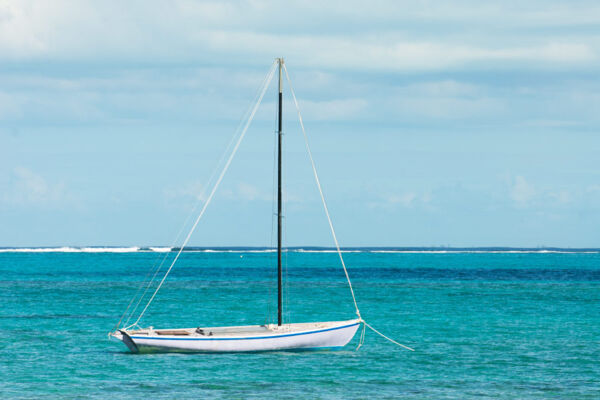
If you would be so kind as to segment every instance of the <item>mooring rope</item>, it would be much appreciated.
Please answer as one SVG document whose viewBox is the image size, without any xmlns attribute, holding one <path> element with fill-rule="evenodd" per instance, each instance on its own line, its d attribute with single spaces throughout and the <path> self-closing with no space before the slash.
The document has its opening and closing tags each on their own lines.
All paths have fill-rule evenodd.
<svg viewBox="0 0 600 400">
<path fill-rule="evenodd" d="M 363 324 L 359 340 L 359 343 L 357 347 L 356 346 L 356 351 L 358 351 L 363 344 L 364 343 L 365 337 L 366 326 L 367 325 Z"/>
<path fill-rule="evenodd" d="M 365 321 L 361 319 L 361 321 L 364 325 L 372 330 L 379 335 L 391 342 L 401 347 L 411 351 L 415 351 L 413 348 L 409 347 L 398 342 L 390 338 L 377 330 Z"/>
</svg>

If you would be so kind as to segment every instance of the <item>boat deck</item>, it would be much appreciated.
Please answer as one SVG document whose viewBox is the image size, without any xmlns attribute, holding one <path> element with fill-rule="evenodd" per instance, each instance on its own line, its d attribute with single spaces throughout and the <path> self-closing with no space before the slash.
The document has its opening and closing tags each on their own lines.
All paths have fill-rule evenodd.
<svg viewBox="0 0 600 400">
<path fill-rule="evenodd" d="M 333 328 L 345 324 L 357 322 L 355 320 L 347 321 L 316 322 L 308 323 L 296 323 L 286 324 L 279 326 L 275 324 L 220 327 L 205 327 L 172 329 L 158 329 L 150 328 L 124 331 L 129 335 L 142 336 L 159 336 L 182 337 L 226 337 L 249 336 L 275 335 Z"/>
</svg>

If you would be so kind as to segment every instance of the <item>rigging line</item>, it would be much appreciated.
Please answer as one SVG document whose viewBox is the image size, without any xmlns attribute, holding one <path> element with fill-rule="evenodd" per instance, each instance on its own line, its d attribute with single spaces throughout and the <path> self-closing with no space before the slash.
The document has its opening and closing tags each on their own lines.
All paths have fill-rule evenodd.
<svg viewBox="0 0 600 400">
<path fill-rule="evenodd" d="M 217 171 L 217 168 L 215 168 L 212 173 L 200 196 L 198 198 L 194 206 L 188 215 L 178 232 L 170 247 L 172 250 L 175 246 L 181 235 L 201 201 L 204 197 L 206 190 L 209 186 L 215 175 Z M 128 326 L 129 322 L 134 315 L 142 301 L 146 296 L 156 277 L 161 270 L 171 251 L 168 251 L 164 256 L 160 264 L 156 269 L 150 280 L 149 280 L 143 293 L 139 298 L 135 306 L 129 315 L 124 325 Z M 217 165 L 217 166 L 221 164 L 221 159 Z M 138 297 L 136 292 L 136 294 L 134 298 Z M 143 283 L 140 288 L 143 287 Z"/>
<path fill-rule="evenodd" d="M 294 92 L 292 84 L 285 63 L 283 66 L 290 89 L 296 108 L 307 151 L 310 159 L 313 172 L 320 195 L 328 221 L 333 238 L 344 272 L 347 279 L 352 297 L 355 307 L 357 316 L 361 318 L 359 309 L 356 300 L 353 288 L 350 279 L 340 248 L 328 209 L 317 172 L 315 164 L 309 144 L 298 102 Z"/>
<path fill-rule="evenodd" d="M 111 331 L 115 331 L 120 325 L 125 316 L 128 315 L 128 317 L 124 325 L 127 325 L 132 315 L 138 307 L 139 303 L 144 296 L 146 292 L 141 296 L 132 312 L 128 314 L 129 309 L 133 303 L 138 297 L 145 283 L 148 281 L 148 286 L 151 283 L 163 264 L 165 259 L 166 259 L 168 252 L 163 258 L 159 266 L 158 261 L 160 257 L 157 258 L 152 266 L 148 271 L 143 281 L 142 281 L 135 294 L 131 299 L 125 310 L 121 316 L 119 320 L 115 325 Z M 154 276 L 150 277 L 154 271 Z"/>
<path fill-rule="evenodd" d="M 143 293 L 139 298 L 135 306 L 129 315 L 124 325 L 127 326 L 129 322 L 134 315 L 142 301 L 146 296 L 156 277 L 162 268 L 171 252 L 169 250 L 163 257 L 161 262 L 155 270 L 150 280 L 149 280 Z M 181 227 L 176 237 L 172 242 L 171 249 L 175 246 L 184 229 L 197 207 L 200 202 L 200 199 L 204 197 L 204 193 L 202 193 L 198 200 Z M 211 177 L 208 182 L 212 181 L 212 175 Z M 143 286 L 143 283 L 140 287 L 140 291 Z M 137 298 L 137 292 L 136 294 L 134 298 Z"/>
<path fill-rule="evenodd" d="M 153 268 L 154 273 L 147 284 L 143 293 L 139 298 L 135 306 L 129 314 L 127 319 L 124 325 L 127 326 L 131 318 L 133 317 L 141 302 L 146 296 L 156 277 L 162 268 L 170 254 L 171 250 L 168 250 L 162 258 L 160 264 L 156 268 L 156 262 Z M 192 216 L 200 203 L 205 194 L 206 190 L 216 173 L 217 169 L 216 167 L 212 173 L 203 189 L 203 191 L 192 208 L 171 244 L 170 249 L 173 249 Z M 144 281 L 136 293 L 130 304 L 136 299 L 143 286 L 146 281 Z M 128 312 L 129 306 L 128 307 L 124 314 Z M 217 165 L 220 165 L 220 161 Z"/>
<path fill-rule="evenodd" d="M 272 131 L 273 135 L 272 178 L 271 217 L 271 249 L 273 252 L 274 256 L 269 258 L 270 261 L 271 275 L 268 276 L 276 281 L 278 278 L 277 238 L 278 220 L 277 201 L 278 191 L 278 176 L 277 172 L 278 166 L 278 145 L 279 141 L 278 130 L 278 107 L 273 107 L 273 127 Z M 274 306 L 271 313 L 271 301 L 269 301 L 269 315 L 271 323 L 276 324 L 278 312 L 278 307 Z M 275 291 L 269 283 L 268 288 L 268 298 L 270 299 L 275 298 Z"/>
<path fill-rule="evenodd" d="M 149 278 L 152 272 L 156 266 L 156 264 L 153 265 L 153 266 L 148 272 L 144 280 L 140 286 L 139 287 L 135 294 L 131 299 L 125 310 L 118 321 L 113 327 L 111 330 L 111 332 L 115 331 L 119 326 L 122 321 L 129 310 L 131 306 L 134 301 L 138 296 L 147 278 Z M 129 319 L 125 322 L 125 326 L 128 323 Z M 110 336 L 110 331 L 109 334 Z"/>
<path fill-rule="evenodd" d="M 366 325 L 364 324 L 363 323 L 358 345 L 355 350 L 357 352 L 364 343 L 366 330 Z"/>
<path fill-rule="evenodd" d="M 284 306 L 285 309 L 284 316 L 287 317 L 288 325 L 291 324 L 292 318 L 289 303 L 289 296 L 290 290 L 288 261 L 289 251 L 289 244 L 287 240 L 288 224 L 287 203 L 288 201 L 287 190 L 283 190 L 283 195 L 282 209 L 283 217 L 283 243 L 285 243 L 284 258 L 284 291 L 285 295 Z M 284 182 L 288 182 L 288 168 L 283 167 L 284 178 Z M 284 151 L 286 155 L 285 159 L 288 160 L 288 152 L 284 147 Z"/>
<path fill-rule="evenodd" d="M 297 111 L 300 124 L 308 154 L 310 159 L 314 175 L 328 221 L 340 260 L 347 279 L 354 303 L 359 321 L 379 335 L 391 342 L 410 351 L 415 351 L 415 350 L 396 341 L 390 338 L 377 330 L 365 321 L 362 318 L 358 307 L 353 289 L 337 239 L 327 206 L 317 173 L 315 163 L 309 145 L 298 102 L 294 92 L 292 84 L 285 63 L 283 66 L 290 89 Z M 365 333 L 364 327 L 359 349 L 364 341 Z"/>
<path fill-rule="evenodd" d="M 252 102 L 240 120 L 236 129 L 225 149 L 222 153 L 220 158 L 203 188 L 202 192 L 195 203 L 178 232 L 175 238 L 171 244 L 170 248 L 174 248 L 182 233 L 193 215 L 205 196 L 207 190 L 210 186 L 225 158 L 229 152 L 245 121 L 252 109 L 252 106 L 260 94 L 260 90 L 256 94 Z M 154 280 L 171 252 L 167 252 L 162 258 L 159 266 L 155 269 L 157 261 L 149 271 L 145 278 L 147 278 L 154 272 L 147 284 L 146 288 L 133 309 L 131 313 L 127 314 L 132 304 L 138 296 L 146 281 L 144 280 L 130 301 L 126 309 L 113 329 L 114 331 L 119 326 L 125 315 L 129 315 L 124 325 L 126 326 L 135 313 L 141 302 L 145 297 Z M 259 87 L 263 87 L 268 78 L 267 74 Z"/>
<path fill-rule="evenodd" d="M 286 201 L 286 196 L 284 190 L 282 205 L 282 211 L 283 217 L 282 226 L 283 230 L 282 237 L 282 243 L 285 243 L 285 247 L 282 248 L 283 256 L 283 295 L 284 293 L 283 306 L 284 311 L 283 314 L 283 324 L 285 325 L 286 318 L 288 326 L 291 322 L 291 313 L 289 309 L 289 295 L 288 262 L 288 258 L 289 250 L 287 246 L 287 224 Z M 285 167 L 284 170 L 284 181 L 287 181 L 286 176 Z"/>
<path fill-rule="evenodd" d="M 135 294 L 131 299 L 126 309 L 117 323 L 113 328 L 112 331 L 117 330 L 125 316 L 127 315 L 127 318 L 123 326 L 127 326 L 127 325 L 137 309 L 141 301 L 146 295 L 147 291 L 157 274 L 160 270 L 168 254 L 168 252 L 162 259 L 160 266 L 158 263 L 159 257 L 156 261 L 152 267 L 148 272 L 145 278 L 141 283 L 138 289 Z M 138 300 L 133 310 L 129 313 L 128 312 L 131 306 L 136 299 Z M 145 290 L 139 299 L 138 296 L 146 283 L 148 282 Z"/>
<path fill-rule="evenodd" d="M 178 252 L 167 271 L 152 296 L 136 321 L 134 325 L 138 323 L 143 316 L 169 274 L 188 242 L 191 236 L 205 212 L 216 191 L 229 167 L 247 131 L 249 126 L 252 121 L 268 87 L 274 73 L 276 62 L 274 62 L 271 67 L 268 73 L 268 78 L 262 88 L 261 93 L 235 145 L 222 171 L 214 185 L 200 213 L 196 219 L 192 227 Z"/>
<path fill-rule="evenodd" d="M 411 351 L 415 351 L 415 350 L 392 339 L 388 337 L 374 328 L 364 320 L 361 320 L 361 321 L 364 325 L 368 327 L 376 333 L 389 341 L 399 346 Z"/>
<path fill-rule="evenodd" d="M 276 107 L 274 110 L 274 123 L 273 132 L 275 133 L 273 136 L 273 153 L 272 176 L 272 194 L 271 198 L 272 202 L 271 213 L 271 224 L 270 249 L 275 247 L 274 243 L 276 224 L 276 199 L 277 193 L 276 185 L 277 155 L 277 125 L 278 111 Z M 270 301 L 267 301 L 267 316 L 265 320 L 265 325 L 271 322 L 271 298 L 272 292 L 270 283 L 267 286 L 267 297 Z M 269 271 L 276 270 L 273 257 L 268 257 L 269 263 Z"/>
<path fill-rule="evenodd" d="M 171 251 L 166 252 L 157 268 L 154 271 L 154 273 L 148 282 L 145 289 L 143 293 L 139 298 L 135 306 L 129 314 L 127 319 L 124 325 L 128 326 L 129 322 L 134 315 L 142 301 L 146 296 L 156 277 L 162 268 L 169 255 Z M 182 225 L 177 234 L 170 247 L 172 249 L 175 245 L 179 239 L 185 227 L 204 196 L 205 188 L 202 194 L 201 194 L 196 203 L 192 209 L 189 213 L 185 221 Z M 211 175 L 207 183 L 206 188 L 213 178 L 216 172 L 216 168 Z M 136 293 L 132 301 L 136 298 L 139 292 L 143 286 L 143 283 Z"/>
<path fill-rule="evenodd" d="M 260 89 L 254 97 L 243 116 L 240 120 L 236 129 L 225 149 L 222 153 L 220 158 L 212 172 L 194 206 L 188 215 L 171 246 L 172 249 L 180 238 L 181 234 L 205 196 L 208 189 L 211 185 L 219 169 L 233 145 L 240 132 L 244 122 L 246 120 L 252 109 L 252 105 L 256 102 L 260 94 Z M 125 325 L 127 325 L 130 319 L 135 313 L 139 305 L 144 298 L 155 278 L 165 262 L 169 254 L 167 252 L 160 265 L 149 282 L 142 296 L 141 296 L 126 322 Z M 270 76 L 267 74 L 259 87 L 262 88 Z"/>
</svg>

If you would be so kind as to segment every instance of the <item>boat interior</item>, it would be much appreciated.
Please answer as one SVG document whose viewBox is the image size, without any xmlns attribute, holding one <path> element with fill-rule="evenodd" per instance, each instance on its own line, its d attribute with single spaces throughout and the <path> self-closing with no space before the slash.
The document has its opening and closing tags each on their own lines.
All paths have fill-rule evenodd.
<svg viewBox="0 0 600 400">
<path fill-rule="evenodd" d="M 307 331 L 318 329 L 325 329 L 345 323 L 351 323 L 356 321 L 333 321 L 331 322 L 324 322 L 302 323 L 284 324 L 280 326 L 275 324 L 240 326 L 218 327 L 205 327 L 174 329 L 154 329 L 153 327 L 135 330 L 126 330 L 127 334 L 139 336 L 141 335 L 156 336 L 194 336 L 198 337 L 223 336 L 239 336 L 240 334 L 253 336 L 254 335 L 258 336 L 263 334 L 274 333 L 283 333 Z"/>
</svg>

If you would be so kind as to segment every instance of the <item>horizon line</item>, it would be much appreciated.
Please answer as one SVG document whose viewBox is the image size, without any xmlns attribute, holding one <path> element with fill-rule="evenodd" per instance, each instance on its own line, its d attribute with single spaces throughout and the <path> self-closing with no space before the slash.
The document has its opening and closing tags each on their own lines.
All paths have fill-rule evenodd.
<svg viewBox="0 0 600 400">
<path fill-rule="evenodd" d="M 575 247 L 541 246 L 532 247 L 520 246 L 449 246 L 441 245 L 439 246 L 344 246 L 339 248 L 343 252 L 349 252 L 390 251 L 399 252 L 422 251 L 447 252 L 473 251 L 488 252 L 553 252 L 600 252 L 600 247 Z M 14 251 L 19 252 L 35 251 L 60 252 L 100 252 L 104 251 L 111 252 L 175 252 L 180 250 L 181 246 L 170 246 L 152 245 L 144 246 L 124 245 L 120 246 L 90 245 L 79 246 L 65 245 L 57 246 L 0 246 L 0 250 L 4 252 Z M 181 251 L 276 251 L 277 247 L 273 246 L 249 246 L 237 245 L 235 246 L 187 246 Z M 338 249 L 334 246 L 297 245 L 281 247 L 289 251 L 323 251 L 334 252 Z"/>
</svg>

